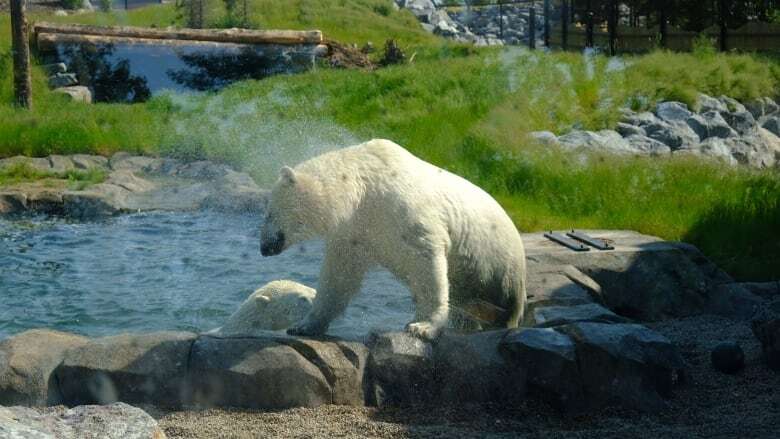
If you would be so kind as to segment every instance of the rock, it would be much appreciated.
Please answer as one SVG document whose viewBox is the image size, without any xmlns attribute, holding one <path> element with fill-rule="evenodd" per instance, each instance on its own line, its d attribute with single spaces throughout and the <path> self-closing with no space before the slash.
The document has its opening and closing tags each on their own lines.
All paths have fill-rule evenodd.
<svg viewBox="0 0 780 439">
<path fill-rule="evenodd" d="M 671 102 L 662 102 L 657 105 L 655 113 L 657 117 L 666 122 L 672 123 L 673 122 L 684 122 L 693 115 L 688 109 L 684 103 L 669 101 Z"/>
<path fill-rule="evenodd" d="M 55 89 L 63 87 L 68 87 L 77 85 L 78 81 L 76 75 L 73 73 L 58 73 L 49 77 L 48 82 L 50 88 Z"/>
<path fill-rule="evenodd" d="M 76 169 L 75 165 L 69 156 L 57 155 L 52 155 L 48 157 L 48 159 L 51 165 L 51 171 L 59 174 L 63 174 Z"/>
<path fill-rule="evenodd" d="M 299 322 L 308 314 L 312 307 L 312 302 L 316 294 L 316 290 L 293 281 L 282 280 L 271 282 L 258 289 L 253 293 L 241 304 L 239 308 L 216 333 L 222 336 L 257 336 L 268 330 L 281 330 L 286 329 Z"/>
<path fill-rule="evenodd" d="M 211 180 L 227 176 L 230 172 L 234 172 L 228 166 L 207 161 L 195 161 L 180 166 L 176 173 L 177 176 L 183 178 L 189 178 L 199 180 Z"/>
<path fill-rule="evenodd" d="M 55 88 L 53 91 L 56 93 L 68 96 L 71 101 L 85 103 L 90 105 L 93 101 L 93 96 L 92 92 L 88 87 L 84 86 L 75 86 L 67 86 Z"/>
<path fill-rule="evenodd" d="M 654 413 L 666 407 L 664 399 L 670 397 L 674 387 L 684 381 L 686 366 L 676 347 L 666 338 L 644 326 L 632 324 L 611 324 L 582 322 L 556 328 L 561 332 L 572 337 L 576 345 L 576 352 L 586 400 L 589 406 L 595 407 L 611 404 L 616 404 Z"/>
<path fill-rule="evenodd" d="M 104 171 L 108 171 L 108 161 L 105 157 L 94 155 L 80 154 L 76 154 L 70 157 L 76 169 L 85 170 L 89 170 L 96 169 Z"/>
<path fill-rule="evenodd" d="M 726 283 L 716 286 L 710 291 L 708 307 L 710 312 L 730 318 L 744 320 L 753 318 L 761 308 L 763 301 L 761 298 L 755 295 L 738 283 Z"/>
<path fill-rule="evenodd" d="M 739 163 L 762 169 L 774 168 L 778 161 L 778 157 L 780 157 L 780 138 L 762 128 L 757 128 L 752 133 L 735 138 L 725 139 L 726 144 L 730 150 L 733 156 Z"/>
<path fill-rule="evenodd" d="M 14 156 L 12 157 L 0 160 L 0 169 L 6 169 L 18 166 L 25 166 L 37 172 L 47 173 L 52 171 L 50 162 L 47 158 L 37 157 Z"/>
<path fill-rule="evenodd" d="M 190 350 L 196 337 L 195 334 L 184 332 L 157 332 L 146 334 L 125 334 L 95 339 L 67 351 L 62 362 L 54 371 L 64 402 L 68 405 L 93 404 L 110 404 L 117 401 L 152 404 L 161 407 L 181 407 L 182 396 L 186 390 L 186 375 Z"/>
<path fill-rule="evenodd" d="M 133 156 L 124 152 L 117 152 L 109 160 L 109 165 L 112 170 L 116 171 L 123 170 L 138 174 L 151 173 L 162 166 L 163 159 L 141 156 Z"/>
<path fill-rule="evenodd" d="M 745 107 L 751 113 L 755 119 L 759 119 L 765 116 L 772 115 L 780 111 L 780 106 L 772 99 L 768 97 L 764 97 L 752 101 L 748 103 Z"/>
<path fill-rule="evenodd" d="M 66 350 L 87 344 L 87 339 L 80 336 L 49 330 L 36 329 L 29 330 L 0 341 L 0 405 L 9 406 L 13 405 L 36 406 L 54 405 L 62 403 L 62 398 L 52 373 L 62 360 Z"/>
<path fill-rule="evenodd" d="M 731 128 L 725 119 L 717 112 L 707 112 L 702 115 L 705 125 L 706 130 L 705 135 L 702 139 L 711 138 L 709 137 L 725 138 L 735 137 L 739 135 L 735 130 Z"/>
<path fill-rule="evenodd" d="M 725 121 L 736 131 L 740 134 L 748 134 L 755 130 L 757 126 L 757 122 L 751 113 L 746 110 L 741 111 L 721 113 Z"/>
<path fill-rule="evenodd" d="M 556 271 L 539 273 L 529 263 L 529 271 L 527 277 L 527 298 L 525 322 L 535 322 L 534 311 L 537 307 L 566 307 L 593 303 L 594 299 L 590 291 L 564 274 L 562 267 L 556 267 Z M 527 326 L 534 323 L 523 324 Z"/>
<path fill-rule="evenodd" d="M 62 192 L 44 187 L 32 189 L 26 193 L 26 197 L 27 201 L 26 205 L 26 209 L 33 212 L 54 215 L 61 215 L 63 212 L 63 203 Z"/>
<path fill-rule="evenodd" d="M 732 98 L 725 96 L 721 96 L 717 99 L 724 105 L 726 111 L 720 110 L 721 113 L 727 113 L 729 112 L 734 113 L 745 112 L 747 111 L 746 107 L 736 100 Z"/>
<path fill-rule="evenodd" d="M 772 370 L 780 371 L 780 314 L 775 313 L 768 311 L 764 311 L 752 321 L 752 331 L 761 344 L 764 361 Z"/>
<path fill-rule="evenodd" d="M 111 173 L 105 183 L 120 187 L 130 192 L 138 193 L 150 191 L 156 188 L 155 184 L 147 180 L 138 177 L 130 171 L 126 169 L 120 169 Z"/>
<path fill-rule="evenodd" d="M 512 366 L 526 371 L 529 390 L 550 401 L 564 411 L 577 411 L 583 403 L 584 396 L 582 383 L 577 362 L 575 344 L 569 336 L 549 328 L 526 328 L 510 331 L 499 344 L 499 351 Z"/>
<path fill-rule="evenodd" d="M 623 118 L 623 122 L 635 126 L 644 127 L 655 124 L 661 121 L 657 118 L 654 113 L 646 112 L 638 113 L 630 112 L 624 114 Z"/>
<path fill-rule="evenodd" d="M 627 323 L 628 319 L 618 316 L 611 311 L 596 303 L 583 304 L 570 306 L 557 306 L 535 307 L 533 313 L 533 322 L 536 327 L 548 328 L 578 322 Z"/>
<path fill-rule="evenodd" d="M 665 144 L 659 141 L 646 136 L 637 134 L 638 135 L 631 135 L 625 138 L 632 149 L 636 151 L 637 154 L 646 154 L 656 156 L 667 155 L 671 154 L 671 148 Z"/>
<path fill-rule="evenodd" d="M 753 282 L 741 283 L 740 285 L 751 293 L 764 299 L 769 300 L 780 297 L 780 281 L 775 281 L 773 282 Z"/>
<path fill-rule="evenodd" d="M 229 170 L 226 174 L 216 178 L 214 190 L 200 202 L 200 207 L 202 208 L 233 212 L 250 213 L 257 213 L 262 211 L 265 207 L 268 200 L 269 192 L 260 188 L 249 175 Z"/>
<path fill-rule="evenodd" d="M 111 405 L 101 406 L 93 405 L 70 408 L 62 407 L 51 409 L 16 407 L 0 407 L 0 437 L 7 438 L 51 439 L 86 438 L 115 439 L 165 439 L 166 435 L 153 418 L 142 410 L 122 403 L 116 403 Z"/>
<path fill-rule="evenodd" d="M 0 192 L 0 215 L 14 215 L 22 213 L 27 210 L 27 198 L 24 193 L 14 192 L 4 192 Z"/>
<path fill-rule="evenodd" d="M 584 230 L 590 236 L 605 239 L 614 245 L 615 250 L 603 251 L 574 252 L 545 238 L 542 233 L 522 234 L 529 266 L 533 264 L 558 265 L 572 265 L 589 276 L 600 285 L 605 306 L 620 315 L 636 319 L 651 320 L 692 315 L 707 311 L 710 292 L 718 285 L 733 282 L 732 278 L 709 261 L 693 246 L 681 243 L 663 241 L 658 238 L 627 231 L 614 231 Z"/>
<path fill-rule="evenodd" d="M 603 150 L 616 153 L 630 153 L 634 152 L 627 141 L 621 135 L 615 131 L 609 130 L 604 130 L 597 132 L 576 130 L 559 137 L 558 139 L 561 145 L 566 148 L 573 149 L 582 148 L 592 150 Z"/>
<path fill-rule="evenodd" d="M 717 137 L 711 137 L 696 145 L 674 151 L 676 155 L 687 154 L 716 159 L 720 160 L 730 165 L 737 165 L 738 161 L 732 156 L 732 152 L 729 146 L 725 140 Z"/>
<path fill-rule="evenodd" d="M 530 138 L 540 144 L 545 145 L 558 145 L 558 140 L 557 136 L 553 133 L 549 131 L 536 131 L 538 132 L 533 132 L 529 134 Z"/>
<path fill-rule="evenodd" d="M 700 94 L 697 101 L 697 106 L 699 113 L 704 113 L 713 111 L 718 113 L 730 111 L 724 103 L 717 99 L 713 97 L 704 94 Z"/>
<path fill-rule="evenodd" d="M 102 183 L 94 185 L 83 191 L 67 191 L 63 193 L 63 210 L 68 217 L 84 220 L 110 216 L 123 212 L 127 210 L 129 191 L 121 187 L 111 184 Z"/>
<path fill-rule="evenodd" d="M 445 403 L 478 402 L 518 402 L 525 396 L 526 370 L 514 368 L 499 354 L 498 346 L 508 330 L 495 331 L 479 332 L 468 335 L 445 333 L 438 338 L 433 346 L 436 379 L 440 393 L 439 400 Z"/>
<path fill-rule="evenodd" d="M 711 361 L 715 369 L 723 373 L 730 374 L 735 374 L 744 368 L 744 363 L 745 357 L 742 349 L 737 342 L 724 342 L 717 345 L 711 352 Z"/>
<path fill-rule="evenodd" d="M 343 342 L 300 339 L 271 333 L 267 337 L 249 338 L 221 338 L 202 335 L 194 344 L 190 359 L 191 403 L 201 407 L 222 406 L 271 410 L 295 407 L 314 407 L 324 404 L 341 404 L 362 405 L 363 384 L 362 380 L 366 351 L 356 343 L 348 345 Z"/>
<path fill-rule="evenodd" d="M 629 137 L 635 135 L 641 136 L 645 136 L 646 134 L 645 130 L 639 126 L 628 124 L 629 123 L 619 122 L 616 131 L 624 137 Z"/>
<path fill-rule="evenodd" d="M 433 358 L 433 350 L 431 344 L 423 341 L 405 332 L 395 333 L 370 333 L 367 344 L 370 350 L 368 371 L 371 377 L 372 387 L 368 399 L 369 403 L 379 406 L 392 405 L 407 405 L 431 401 L 435 396 Z"/>
<path fill-rule="evenodd" d="M 764 119 L 761 124 L 761 127 L 767 130 L 777 136 L 780 136 L 780 116 L 773 116 Z"/>
<path fill-rule="evenodd" d="M 661 121 L 644 127 L 647 133 L 647 136 L 664 144 L 674 150 L 697 144 L 701 141 L 697 134 L 683 121 L 679 121 L 665 122 Z"/>
<path fill-rule="evenodd" d="M 59 62 L 61 63 L 46 64 L 41 66 L 44 71 L 49 75 L 53 75 L 59 73 L 67 73 L 67 68 L 66 64 Z"/>
</svg>

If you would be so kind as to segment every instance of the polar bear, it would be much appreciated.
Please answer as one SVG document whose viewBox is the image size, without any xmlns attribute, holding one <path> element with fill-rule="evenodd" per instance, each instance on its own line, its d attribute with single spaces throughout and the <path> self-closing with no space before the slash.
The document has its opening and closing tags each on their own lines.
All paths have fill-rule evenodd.
<svg viewBox="0 0 780 439">
<path fill-rule="evenodd" d="M 379 139 L 327 153 L 304 162 L 293 168 L 283 167 L 270 195 L 261 232 L 261 252 L 265 257 L 278 254 L 297 242 L 318 237 L 324 238 L 326 251 L 312 310 L 298 325 L 288 330 L 291 335 L 318 335 L 326 332 L 331 321 L 343 312 L 351 299 L 360 289 L 364 273 L 374 265 L 382 266 L 407 285 L 415 302 L 415 320 L 405 327 L 410 333 L 424 339 L 433 339 L 447 326 L 451 305 L 467 310 L 476 310 L 488 327 L 517 327 L 525 309 L 525 254 L 521 237 L 507 214 L 491 196 L 466 180 L 419 159 L 394 142 Z"/>
<path fill-rule="evenodd" d="M 287 329 L 304 318 L 312 308 L 312 303 L 316 293 L 314 289 L 293 281 L 285 280 L 278 280 L 269 283 L 258 289 L 245 300 L 236 312 L 231 315 L 226 324 L 212 332 L 219 335 L 229 336 L 242 335 L 257 335 L 258 331 Z"/>
</svg>

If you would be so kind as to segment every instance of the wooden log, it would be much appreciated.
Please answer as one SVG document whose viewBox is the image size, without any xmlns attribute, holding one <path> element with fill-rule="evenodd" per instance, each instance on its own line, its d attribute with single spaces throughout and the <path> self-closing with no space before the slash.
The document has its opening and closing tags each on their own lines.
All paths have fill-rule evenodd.
<svg viewBox="0 0 780 439">
<path fill-rule="evenodd" d="M 32 109 L 32 92 L 30 66 L 30 56 L 28 34 L 28 27 L 25 12 L 25 0 L 10 0 L 10 10 L 12 29 L 12 49 L 14 81 L 14 88 L 15 100 L 17 104 L 25 108 Z"/>
<path fill-rule="evenodd" d="M 280 44 L 285 45 L 308 44 L 320 44 L 323 40 L 322 32 L 318 30 L 301 31 L 291 30 L 258 30 L 236 29 L 164 29 L 118 26 L 109 27 L 73 24 L 56 24 L 40 22 L 34 25 L 35 33 L 86 35 L 99 36 L 174 40 L 203 41 L 245 44 Z"/>
</svg>

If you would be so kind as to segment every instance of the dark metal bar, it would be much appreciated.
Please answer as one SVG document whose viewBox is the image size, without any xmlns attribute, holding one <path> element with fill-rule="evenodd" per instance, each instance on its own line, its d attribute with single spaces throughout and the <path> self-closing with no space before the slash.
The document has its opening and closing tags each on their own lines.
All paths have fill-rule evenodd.
<svg viewBox="0 0 780 439">
<path fill-rule="evenodd" d="M 564 236 L 560 234 L 552 231 L 544 234 L 545 237 L 572 250 L 580 252 L 589 251 L 590 248 L 578 242 Z"/>
<path fill-rule="evenodd" d="M 610 56 L 615 56 L 617 52 L 616 44 L 617 42 L 617 38 L 618 12 L 618 8 L 616 0 L 610 0 L 608 5 L 609 11 L 608 27 L 609 37 L 609 50 Z"/>
<path fill-rule="evenodd" d="M 586 5 L 586 47 L 592 48 L 594 45 L 594 14 L 591 8 L 591 0 L 587 0 Z"/>
<path fill-rule="evenodd" d="M 728 21 L 730 1 L 728 0 L 719 0 L 719 14 L 720 36 L 720 50 L 724 52 L 728 50 L 728 46 L 727 42 L 728 36 Z"/>
<path fill-rule="evenodd" d="M 26 0 L 11 0 L 9 6 L 10 12 L 12 41 L 11 48 L 13 69 L 14 102 L 23 108 L 32 109 L 31 65 L 28 32 L 28 24 L 26 16 Z"/>
<path fill-rule="evenodd" d="M 667 25 L 668 21 L 667 16 L 667 4 L 666 0 L 660 0 L 659 3 L 659 21 L 660 43 L 660 47 L 667 48 Z"/>
<path fill-rule="evenodd" d="M 499 18 L 500 32 L 499 37 L 502 41 L 503 39 L 503 32 L 504 34 L 503 27 L 503 2 L 499 2 L 498 4 L 499 8 Z"/>
<path fill-rule="evenodd" d="M 550 44 L 550 16 L 551 12 L 550 5 L 550 0 L 544 0 L 544 45 L 549 48 Z"/>
<path fill-rule="evenodd" d="M 614 246 L 611 245 L 604 240 L 592 237 L 582 232 L 578 232 L 574 230 L 570 232 L 566 233 L 567 236 L 576 240 L 584 243 L 594 247 L 600 250 L 613 250 Z"/>
<path fill-rule="evenodd" d="M 568 45 L 568 34 L 569 8 L 569 4 L 568 0 L 563 0 L 562 3 L 561 17 L 562 33 L 562 49 L 567 51 Z"/>
<path fill-rule="evenodd" d="M 536 19 L 536 12 L 533 4 L 529 10 L 529 49 L 534 50 L 536 46 L 536 25 L 535 27 Z"/>
</svg>

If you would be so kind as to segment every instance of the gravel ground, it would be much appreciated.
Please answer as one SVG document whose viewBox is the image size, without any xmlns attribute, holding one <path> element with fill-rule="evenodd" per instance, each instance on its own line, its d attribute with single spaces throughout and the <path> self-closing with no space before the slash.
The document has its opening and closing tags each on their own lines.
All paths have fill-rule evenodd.
<svg viewBox="0 0 780 439">
<path fill-rule="evenodd" d="M 710 316 L 701 316 L 650 325 L 678 344 L 684 357 L 691 367 L 691 382 L 677 391 L 668 409 L 659 414 L 649 415 L 613 408 L 589 416 L 569 417 L 558 414 L 545 404 L 531 402 L 511 409 L 487 406 L 445 407 L 417 407 L 401 409 L 386 409 L 327 406 L 314 409 L 295 409 L 278 412 L 254 412 L 217 410 L 152 413 L 170 438 L 394 438 L 403 437 L 426 438 L 506 438 L 510 437 L 551 438 L 614 438 L 641 437 L 686 438 L 780 438 L 780 374 L 768 370 L 760 361 L 760 346 L 752 334 L 748 324 Z M 734 376 L 719 373 L 712 368 L 709 359 L 710 351 L 719 341 L 736 340 L 745 350 L 747 367 Z"/>
</svg>

